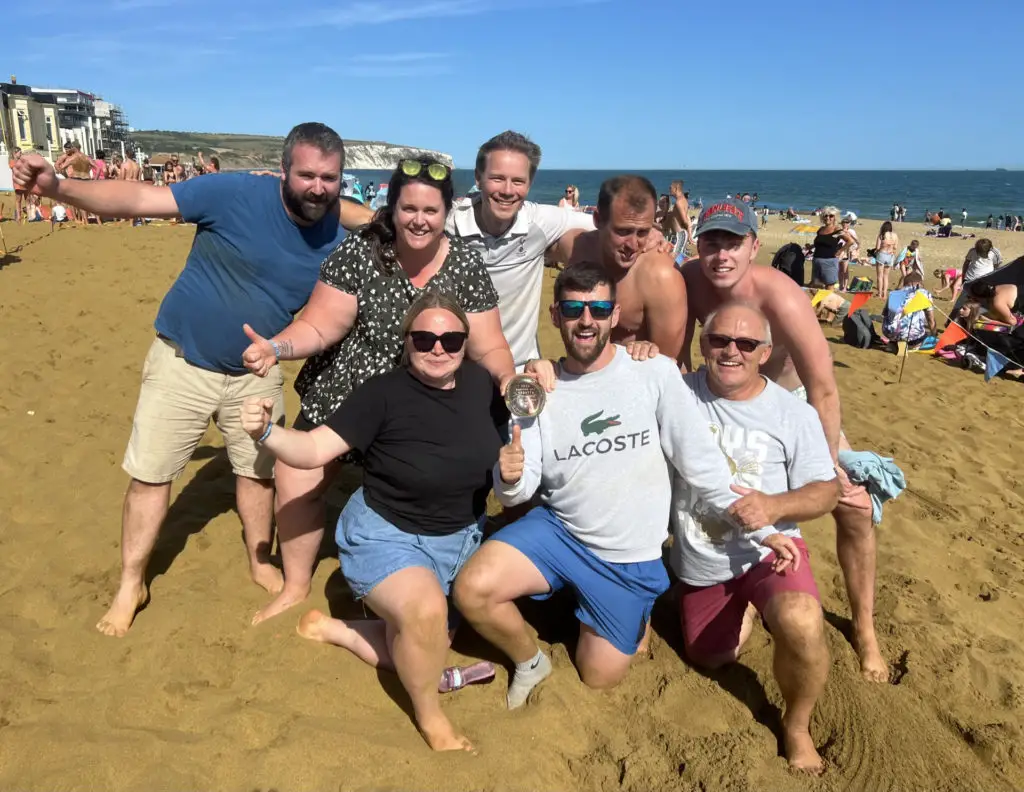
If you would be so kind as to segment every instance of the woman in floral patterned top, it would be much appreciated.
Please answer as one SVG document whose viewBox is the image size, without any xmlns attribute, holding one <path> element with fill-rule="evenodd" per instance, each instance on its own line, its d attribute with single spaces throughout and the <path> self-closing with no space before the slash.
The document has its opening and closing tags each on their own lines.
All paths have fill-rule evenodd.
<svg viewBox="0 0 1024 792">
<path fill-rule="evenodd" d="M 256 374 L 265 374 L 277 361 L 309 358 L 295 382 L 303 407 L 295 427 L 308 428 L 323 423 L 356 387 L 371 377 L 397 368 L 402 353 L 401 320 L 411 303 L 427 289 L 452 294 L 468 315 L 470 328 L 466 355 L 486 369 L 502 390 L 515 372 L 512 356 L 501 330 L 496 293 L 480 256 L 459 240 L 444 235 L 445 220 L 454 200 L 449 168 L 427 158 L 402 161 L 391 177 L 387 203 L 366 226 L 349 236 L 323 263 L 320 278 L 303 313 L 281 333 L 269 340 L 250 333 L 253 342 L 242 358 Z M 323 492 L 338 468 L 338 461 L 316 470 L 297 470 L 278 461 L 275 470 L 277 494 L 276 514 L 285 578 L 284 588 L 273 602 L 255 615 L 253 623 L 268 619 L 306 598 L 324 527 Z"/>
</svg>

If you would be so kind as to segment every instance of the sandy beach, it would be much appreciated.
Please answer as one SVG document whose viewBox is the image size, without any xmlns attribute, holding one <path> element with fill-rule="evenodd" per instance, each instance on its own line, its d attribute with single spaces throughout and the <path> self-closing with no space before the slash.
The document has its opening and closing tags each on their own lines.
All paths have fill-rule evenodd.
<svg viewBox="0 0 1024 792">
<path fill-rule="evenodd" d="M 771 675 L 771 639 L 759 624 L 739 665 L 720 672 L 701 674 L 681 659 L 681 630 L 668 598 L 656 608 L 651 656 L 637 661 L 622 687 L 604 694 L 583 687 L 565 649 L 577 633 L 568 603 L 556 601 L 526 609 L 555 662 L 555 672 L 521 711 L 504 710 L 505 668 L 492 685 L 465 689 L 445 698 L 446 710 L 478 747 L 479 755 L 433 755 L 417 733 L 397 676 L 372 671 L 343 650 L 303 641 L 293 630 L 300 615 L 312 608 L 356 616 L 330 543 L 325 545 L 308 604 L 253 629 L 249 620 L 268 596 L 249 581 L 231 476 L 219 435 L 212 428 L 174 490 L 172 508 L 150 568 L 152 598 L 125 639 L 105 638 L 95 630 L 118 581 L 120 513 L 127 477 L 120 468 L 157 307 L 189 253 L 193 229 L 181 226 L 63 228 L 3 223 L 9 253 L 0 270 L 0 652 L 0 789 L 63 790 L 510 790 L 978 790 L 1024 789 L 1024 564 L 1021 382 L 991 381 L 924 355 L 910 355 L 901 385 L 896 383 L 899 360 L 880 351 L 833 345 L 847 435 L 854 446 L 894 457 L 907 475 L 910 489 L 887 507 L 879 530 L 877 624 L 883 651 L 893 667 L 892 685 L 865 683 L 846 637 L 848 609 L 830 518 L 803 526 L 825 610 L 832 665 L 826 691 L 814 715 L 811 732 L 830 768 L 820 781 L 789 774 L 778 747 L 780 694 Z M 974 240 L 925 238 L 920 222 L 897 225 L 901 240 L 921 239 L 925 271 L 959 264 Z M 761 264 L 787 241 L 808 242 L 775 216 L 762 236 Z M 499 657 L 467 630 L 456 639 L 453 661 Z M 1007 261 L 1024 253 L 1024 234 L 990 232 Z M 342 475 L 330 496 L 334 518 L 357 479 Z M 862 249 L 872 248 L 879 221 L 858 223 Z M 546 321 L 541 324 L 545 353 L 556 354 L 559 340 Z M 297 397 L 287 387 L 289 418 L 297 412 Z M 546 303 L 554 272 L 547 271 Z M 289 384 L 299 368 L 286 367 Z"/>
</svg>

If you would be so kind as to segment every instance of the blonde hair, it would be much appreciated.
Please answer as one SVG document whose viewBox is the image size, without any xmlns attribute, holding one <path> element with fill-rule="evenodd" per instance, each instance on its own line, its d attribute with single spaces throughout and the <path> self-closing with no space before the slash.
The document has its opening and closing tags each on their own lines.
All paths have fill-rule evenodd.
<svg viewBox="0 0 1024 792">
<path fill-rule="evenodd" d="M 833 215 L 837 221 L 841 219 L 840 216 L 840 211 L 837 207 L 833 206 L 825 206 L 821 211 L 821 217 L 823 221 L 827 215 Z"/>
<path fill-rule="evenodd" d="M 401 365 L 408 365 L 409 357 L 405 341 L 416 318 L 426 310 L 437 309 L 444 310 L 455 316 L 460 322 L 465 332 L 469 334 L 470 330 L 467 316 L 455 298 L 446 293 L 431 291 L 426 291 L 414 300 L 410 305 L 403 318 L 400 331 L 403 339 L 403 351 L 401 361 Z"/>
</svg>

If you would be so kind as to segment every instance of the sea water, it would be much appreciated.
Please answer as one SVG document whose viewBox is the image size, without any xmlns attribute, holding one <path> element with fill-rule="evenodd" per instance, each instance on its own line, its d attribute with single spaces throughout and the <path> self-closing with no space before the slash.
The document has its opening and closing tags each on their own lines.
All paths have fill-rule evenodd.
<svg viewBox="0 0 1024 792">
<path fill-rule="evenodd" d="M 649 178 L 658 192 L 668 194 L 671 180 L 682 179 L 692 205 L 701 199 L 704 203 L 730 195 L 758 193 L 758 205 L 779 209 L 791 208 L 805 214 L 825 205 L 836 205 L 843 213 L 850 211 L 867 218 L 887 219 L 893 202 L 907 207 L 907 221 L 922 222 L 926 210 L 935 211 L 942 209 L 959 224 L 962 208 L 968 211 L 968 226 L 983 226 L 988 215 L 1024 215 L 1024 171 L 844 171 L 658 170 L 634 172 Z M 607 178 L 627 171 L 581 170 L 548 170 L 541 167 L 530 190 L 530 199 L 542 203 L 557 203 L 564 195 L 566 184 L 579 187 L 581 205 L 596 205 L 600 185 Z M 457 195 L 464 195 L 473 185 L 473 170 L 457 169 L 453 175 Z M 356 171 L 351 172 L 359 177 L 361 184 L 386 182 L 391 174 L 387 171 Z"/>
</svg>

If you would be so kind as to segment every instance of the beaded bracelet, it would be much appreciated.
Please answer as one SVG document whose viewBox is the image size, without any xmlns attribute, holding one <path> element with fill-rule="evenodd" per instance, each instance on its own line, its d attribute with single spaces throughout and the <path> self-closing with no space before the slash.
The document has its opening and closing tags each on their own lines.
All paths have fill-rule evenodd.
<svg viewBox="0 0 1024 792">
<path fill-rule="evenodd" d="M 266 429 L 258 440 L 257 442 L 262 443 L 266 441 L 270 434 L 274 425 L 273 423 L 269 423 Z"/>
</svg>

